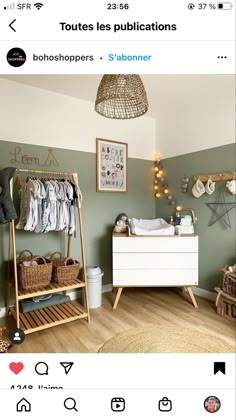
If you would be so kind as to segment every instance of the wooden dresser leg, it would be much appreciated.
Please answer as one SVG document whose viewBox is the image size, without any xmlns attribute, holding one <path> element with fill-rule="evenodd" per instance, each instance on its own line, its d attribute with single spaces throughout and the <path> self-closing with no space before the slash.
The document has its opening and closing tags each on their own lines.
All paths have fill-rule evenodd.
<svg viewBox="0 0 236 420">
<path fill-rule="evenodd" d="M 122 287 L 120 288 L 118 288 L 118 289 L 115 300 L 113 307 L 113 309 L 116 309 L 117 306 L 123 289 Z"/>
<path fill-rule="evenodd" d="M 195 308 L 198 308 L 198 306 L 192 290 L 192 287 L 191 286 L 187 286 L 186 288 L 189 294 L 193 304 Z"/>
</svg>

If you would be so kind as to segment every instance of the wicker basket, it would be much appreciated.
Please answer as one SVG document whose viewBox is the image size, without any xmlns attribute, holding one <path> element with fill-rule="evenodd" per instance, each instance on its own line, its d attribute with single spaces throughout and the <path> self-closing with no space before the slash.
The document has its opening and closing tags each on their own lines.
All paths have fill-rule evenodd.
<svg viewBox="0 0 236 420">
<path fill-rule="evenodd" d="M 26 261 L 36 261 L 37 265 L 26 266 L 22 265 L 23 260 L 17 264 L 18 280 L 20 288 L 24 290 L 29 291 L 37 290 L 38 288 L 48 286 L 51 280 L 52 272 L 52 263 L 48 260 L 40 256 L 36 256 Z"/>
<path fill-rule="evenodd" d="M 62 257 L 62 253 L 58 251 L 55 251 L 49 258 L 50 262 L 52 262 L 52 280 L 56 281 L 57 269 L 58 266 L 64 266 L 65 260 L 68 258 L 66 257 Z"/>
<path fill-rule="evenodd" d="M 77 279 L 79 272 L 80 268 L 80 264 L 79 261 L 77 261 L 70 257 L 64 259 L 63 265 L 58 264 L 53 267 L 53 280 L 57 282 L 59 284 L 65 284 L 73 280 Z"/>
<path fill-rule="evenodd" d="M 21 252 L 17 258 L 16 260 L 17 264 L 19 264 L 25 261 L 29 261 L 37 255 L 33 255 L 33 254 L 30 250 L 26 249 L 22 251 Z M 29 255 L 27 256 L 23 254 L 28 253 Z"/>
<path fill-rule="evenodd" d="M 222 288 L 224 292 L 234 297 L 236 297 L 236 273 L 225 270 L 223 270 L 224 272 L 223 279 L 223 283 Z"/>
<path fill-rule="evenodd" d="M 126 225 L 115 225 L 114 228 L 114 232 L 117 233 L 124 233 L 128 232 L 128 226 Z"/>
<path fill-rule="evenodd" d="M 29 261 L 33 259 L 37 255 L 33 255 L 33 254 L 30 250 L 26 249 L 22 251 L 21 251 L 19 255 L 16 259 L 17 266 L 23 262 L 25 261 Z M 11 272 L 12 274 L 11 278 L 11 282 L 14 286 L 14 265 L 12 260 L 10 267 Z M 21 288 L 21 285 L 19 284 L 18 285 L 19 288 Z M 19 274 L 18 275 L 18 283 L 19 283 Z"/>
<path fill-rule="evenodd" d="M 221 316 L 226 318 L 230 320 L 236 321 L 236 298 L 233 297 L 227 294 L 222 290 L 218 288 L 215 289 L 218 293 L 216 300 L 216 307 L 217 313 Z"/>
</svg>

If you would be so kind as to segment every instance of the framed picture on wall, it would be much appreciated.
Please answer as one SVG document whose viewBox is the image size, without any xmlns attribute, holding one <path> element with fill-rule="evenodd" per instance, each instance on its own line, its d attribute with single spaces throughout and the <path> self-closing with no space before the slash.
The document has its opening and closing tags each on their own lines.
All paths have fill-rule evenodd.
<svg viewBox="0 0 236 420">
<path fill-rule="evenodd" d="M 97 167 L 96 176 L 97 174 L 97 188 L 96 188 L 98 192 L 127 192 L 127 170 L 128 148 L 128 144 L 120 142 L 109 140 L 97 138 L 96 141 Z"/>
</svg>

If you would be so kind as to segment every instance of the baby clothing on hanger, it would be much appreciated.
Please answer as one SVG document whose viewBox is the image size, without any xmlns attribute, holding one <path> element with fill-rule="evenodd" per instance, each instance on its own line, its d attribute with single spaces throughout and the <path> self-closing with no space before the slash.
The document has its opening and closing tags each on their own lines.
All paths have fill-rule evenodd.
<svg viewBox="0 0 236 420">
<path fill-rule="evenodd" d="M 46 193 L 44 185 L 41 180 L 37 180 L 39 184 L 39 189 L 37 197 L 38 211 L 38 218 L 36 226 L 34 231 L 37 233 L 41 232 L 42 224 L 42 203 L 46 196 Z"/>
<path fill-rule="evenodd" d="M 45 184 L 48 185 L 47 208 L 46 206 L 46 219 L 45 216 L 46 222 L 44 232 L 52 231 L 56 229 L 56 216 L 57 218 L 56 209 L 56 194 L 54 186 L 51 182 L 52 181 L 46 181 Z"/>
<path fill-rule="evenodd" d="M 29 183 L 28 189 L 29 187 L 30 192 L 27 198 L 29 197 L 29 203 L 27 211 L 26 222 L 25 227 L 24 225 L 24 230 L 29 231 L 34 231 L 36 227 L 38 219 L 38 204 L 37 199 L 39 188 L 37 181 L 31 179 L 27 182 Z"/>
<path fill-rule="evenodd" d="M 82 199 L 83 199 L 81 191 L 79 186 L 78 175 L 77 173 L 73 173 L 72 176 L 72 180 L 75 187 L 77 196 L 76 201 L 75 203 L 76 207 L 81 208 L 82 206 Z"/>
<path fill-rule="evenodd" d="M 32 210 L 33 202 L 32 204 L 33 199 L 33 195 L 34 185 L 30 179 L 24 184 L 23 184 L 19 192 L 20 198 L 20 215 L 18 223 L 16 226 L 17 229 L 21 229 L 30 230 L 29 227 L 31 226 Z M 27 225 L 27 229 L 25 229 L 26 224 Z"/>
<path fill-rule="evenodd" d="M 22 186 L 20 192 L 20 217 L 16 228 L 35 232 L 37 233 L 42 232 L 46 233 L 50 231 L 63 231 L 72 236 L 76 231 L 75 210 L 76 201 L 78 198 L 77 192 L 78 188 L 72 181 L 51 179 L 46 180 L 42 179 L 29 178 Z"/>
</svg>

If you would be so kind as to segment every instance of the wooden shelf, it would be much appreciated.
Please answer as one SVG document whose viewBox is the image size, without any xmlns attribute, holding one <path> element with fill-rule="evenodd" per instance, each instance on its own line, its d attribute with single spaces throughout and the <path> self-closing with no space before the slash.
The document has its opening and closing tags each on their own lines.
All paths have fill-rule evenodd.
<svg viewBox="0 0 236 420">
<path fill-rule="evenodd" d="M 207 182 L 210 178 L 213 182 L 221 182 L 230 181 L 234 179 L 236 173 L 233 171 L 230 172 L 213 174 L 206 174 L 194 175 L 193 177 L 193 181 L 197 181 L 198 179 L 203 182 Z"/>
<path fill-rule="evenodd" d="M 88 318 L 89 314 L 85 310 L 77 301 L 72 301 L 46 308 L 25 313 L 19 313 L 20 321 L 20 328 L 27 334 L 49 328 L 83 318 Z M 11 307 L 10 311 L 14 318 L 17 319 L 15 307 Z"/>
<path fill-rule="evenodd" d="M 48 328 L 75 320 L 85 318 L 90 322 L 90 315 L 88 301 L 86 266 L 86 262 L 84 244 L 81 207 L 79 204 L 77 209 L 78 217 L 78 236 L 80 239 L 80 248 L 82 260 L 82 281 L 75 278 L 76 276 L 64 285 L 60 285 L 55 282 L 51 282 L 47 287 L 37 287 L 35 290 L 29 291 L 20 290 L 18 282 L 17 256 L 15 224 L 14 218 L 9 224 L 8 262 L 7 302 L 7 312 L 12 314 L 16 321 L 16 327 L 24 330 L 26 334 Z M 77 290 L 81 288 L 84 292 L 84 308 L 76 301 L 64 303 L 25 313 L 20 313 L 20 307 L 19 305 L 22 300 L 39 296 L 63 292 L 73 289 Z M 69 176 L 72 180 L 76 175 L 71 172 L 60 172 L 29 169 L 31 173 L 50 175 L 54 177 L 59 175 Z M 68 235 L 66 256 L 70 258 L 71 252 L 71 236 Z M 14 287 L 15 303 L 15 307 L 10 307 L 11 303 L 11 287 Z M 18 168 L 16 171 L 25 173 L 29 170 Z M 12 199 L 13 197 L 13 178 L 11 178 L 11 185 Z M 11 278 L 13 269 L 14 271 L 13 279 Z"/>
<path fill-rule="evenodd" d="M 84 282 L 80 280 L 74 279 L 65 285 L 61 285 L 55 282 L 51 282 L 48 286 L 35 289 L 35 291 L 27 292 L 29 291 L 22 290 L 18 290 L 18 300 L 21 300 L 38 296 L 43 295 L 45 295 L 59 292 L 66 291 L 72 289 L 82 288 L 86 286 Z"/>
</svg>

